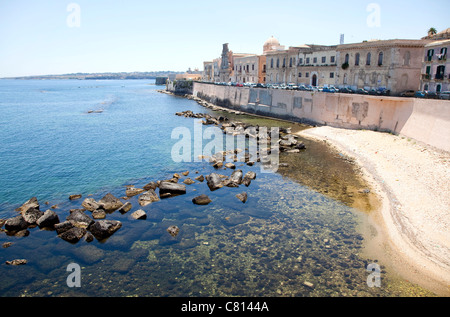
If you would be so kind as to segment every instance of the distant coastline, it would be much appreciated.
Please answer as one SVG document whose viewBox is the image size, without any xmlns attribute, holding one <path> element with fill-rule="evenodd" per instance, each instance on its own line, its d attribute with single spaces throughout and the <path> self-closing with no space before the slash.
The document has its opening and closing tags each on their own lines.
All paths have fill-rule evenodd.
<svg viewBox="0 0 450 317">
<path fill-rule="evenodd" d="M 1 79 L 31 80 L 58 80 L 62 79 L 89 80 L 113 80 L 136 79 L 155 79 L 158 77 L 169 77 L 169 75 L 175 76 L 177 74 L 182 74 L 185 72 L 165 71 L 154 71 L 152 72 L 119 72 L 115 73 L 111 72 L 105 73 L 76 73 L 56 75 L 39 75 L 29 76 L 7 77 L 0 78 Z"/>
</svg>

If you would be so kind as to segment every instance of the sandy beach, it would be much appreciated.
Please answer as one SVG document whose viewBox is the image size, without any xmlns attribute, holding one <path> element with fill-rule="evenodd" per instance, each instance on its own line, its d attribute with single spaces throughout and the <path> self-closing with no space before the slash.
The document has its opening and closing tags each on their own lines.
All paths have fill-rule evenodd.
<svg viewBox="0 0 450 317">
<path fill-rule="evenodd" d="M 350 130 L 334 128 L 325 126 L 309 129 L 299 132 L 300 136 L 324 141 L 340 152 L 354 159 L 359 166 L 364 177 L 381 200 L 381 207 L 369 216 L 371 232 L 367 245 L 367 251 L 377 258 L 387 261 L 389 266 L 405 279 L 429 289 L 441 296 L 450 296 L 450 153 L 441 151 L 407 138 L 386 133 L 362 130 Z"/>
</svg>

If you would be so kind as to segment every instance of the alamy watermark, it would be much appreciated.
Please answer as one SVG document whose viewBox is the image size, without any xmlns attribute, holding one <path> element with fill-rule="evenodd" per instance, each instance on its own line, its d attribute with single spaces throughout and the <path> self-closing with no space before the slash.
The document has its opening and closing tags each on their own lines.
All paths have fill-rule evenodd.
<svg viewBox="0 0 450 317">
<path fill-rule="evenodd" d="M 67 16 L 66 22 L 67 26 L 71 28 L 77 27 L 81 27 L 81 9 L 79 4 L 75 3 L 71 3 L 67 5 L 66 11 L 71 13 Z"/>
<path fill-rule="evenodd" d="M 77 287 L 77 288 L 81 287 L 81 266 L 75 263 L 72 263 L 67 266 L 66 270 L 67 272 L 71 272 L 68 276 L 66 280 L 66 283 L 68 287 L 72 288 Z"/>
<path fill-rule="evenodd" d="M 370 272 L 369 276 L 367 278 L 367 283 L 368 287 L 372 288 L 375 287 L 381 287 L 381 269 L 379 265 L 375 263 L 371 263 L 366 267 L 367 272 Z"/>
<path fill-rule="evenodd" d="M 371 3 L 367 5 L 366 10 L 366 11 L 370 13 L 367 18 L 367 26 L 371 28 L 377 27 L 381 27 L 381 8 L 379 4 L 377 3 Z"/>
</svg>

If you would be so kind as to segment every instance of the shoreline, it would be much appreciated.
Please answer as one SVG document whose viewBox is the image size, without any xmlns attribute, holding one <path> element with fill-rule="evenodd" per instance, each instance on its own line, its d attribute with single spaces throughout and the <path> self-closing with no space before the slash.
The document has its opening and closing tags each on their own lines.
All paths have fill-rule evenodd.
<svg viewBox="0 0 450 317">
<path fill-rule="evenodd" d="M 325 126 L 306 130 L 296 133 L 302 137 L 323 141 L 340 152 L 354 159 L 361 170 L 364 178 L 380 198 L 381 206 L 369 215 L 367 220 L 362 225 L 362 229 L 367 237 L 366 252 L 384 261 L 399 275 L 408 280 L 431 290 L 440 296 L 450 296 L 450 242 L 448 238 L 450 229 L 450 153 L 438 151 L 427 145 L 418 144 L 414 141 L 390 134 L 363 130 L 349 130 Z"/>
</svg>

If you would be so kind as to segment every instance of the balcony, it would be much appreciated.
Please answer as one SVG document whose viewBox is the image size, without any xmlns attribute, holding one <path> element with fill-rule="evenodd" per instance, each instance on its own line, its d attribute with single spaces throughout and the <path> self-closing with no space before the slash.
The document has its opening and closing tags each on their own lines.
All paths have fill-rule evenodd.
<svg viewBox="0 0 450 317">
<path fill-rule="evenodd" d="M 445 74 L 439 73 L 441 74 L 436 74 L 435 76 L 435 80 L 443 80 L 445 76 L 443 75 Z"/>
<path fill-rule="evenodd" d="M 429 74 L 422 74 L 422 80 L 430 80 L 431 79 L 431 75 Z"/>
<path fill-rule="evenodd" d="M 447 54 L 436 54 L 438 60 L 441 61 L 446 61 L 447 59 Z"/>
<path fill-rule="evenodd" d="M 433 58 L 433 56 L 425 56 L 425 57 L 424 61 L 427 62 L 431 62 Z"/>
</svg>

